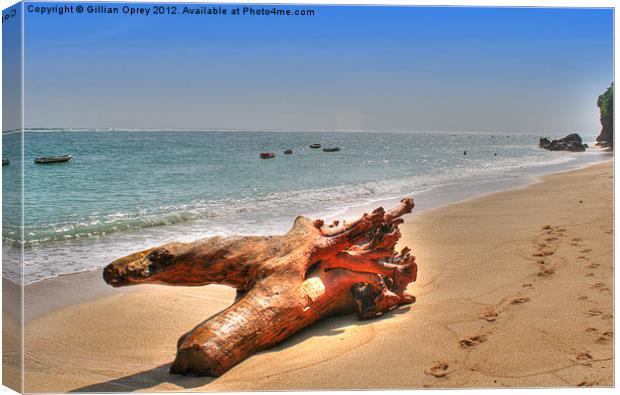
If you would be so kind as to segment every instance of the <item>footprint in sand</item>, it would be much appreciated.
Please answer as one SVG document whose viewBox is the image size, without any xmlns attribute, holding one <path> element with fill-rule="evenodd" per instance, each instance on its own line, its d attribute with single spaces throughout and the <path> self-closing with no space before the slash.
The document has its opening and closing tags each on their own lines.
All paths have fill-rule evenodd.
<svg viewBox="0 0 620 395">
<path fill-rule="evenodd" d="M 595 379 L 586 378 L 576 385 L 579 387 L 589 387 L 594 386 L 599 384 L 598 381 L 594 380 Z"/>
<path fill-rule="evenodd" d="M 593 358 L 589 351 L 584 351 L 582 352 L 577 353 L 576 357 L 576 361 L 583 364 L 589 364 L 590 362 Z"/>
<path fill-rule="evenodd" d="M 579 256 L 576 258 L 581 259 L 588 259 L 584 256 Z"/>
<path fill-rule="evenodd" d="M 532 256 L 539 257 L 549 256 L 554 254 L 554 252 L 552 251 L 545 250 L 537 252 L 533 254 L 532 255 Z"/>
<path fill-rule="evenodd" d="M 586 248 L 580 251 L 582 253 L 587 253 L 592 251 L 592 249 Z"/>
<path fill-rule="evenodd" d="M 581 238 L 574 238 L 570 241 L 577 242 L 578 242 L 582 240 Z"/>
<path fill-rule="evenodd" d="M 550 225 L 546 225 L 541 228 L 544 230 L 551 230 L 552 228 L 552 226 Z"/>
<path fill-rule="evenodd" d="M 580 296 L 576 299 L 579 300 L 588 300 L 588 297 L 586 296 Z"/>
<path fill-rule="evenodd" d="M 425 374 L 434 376 L 439 378 L 444 377 L 449 373 L 448 369 L 449 365 L 445 362 L 441 361 L 437 361 L 434 365 L 429 368 L 425 368 L 424 371 Z"/>
<path fill-rule="evenodd" d="M 585 277 L 591 277 L 595 274 L 591 272 L 587 273 L 586 272 Z"/>
<path fill-rule="evenodd" d="M 537 275 L 542 277 L 549 276 L 555 272 L 555 268 L 553 267 L 541 267 L 538 272 Z"/>
<path fill-rule="evenodd" d="M 592 355 L 588 352 L 587 351 L 583 352 L 579 352 L 577 355 L 577 360 L 586 360 L 593 359 Z"/>
<path fill-rule="evenodd" d="M 606 314 L 601 311 L 597 309 L 591 309 L 584 313 L 589 316 L 597 316 L 602 318 L 600 319 L 603 319 L 608 320 L 613 318 L 613 315 L 609 314 Z"/>
<path fill-rule="evenodd" d="M 512 304 L 520 304 L 525 303 L 529 301 L 530 301 L 529 297 L 524 296 L 522 297 L 517 297 L 513 298 L 510 302 Z"/>
<path fill-rule="evenodd" d="M 609 331 L 605 332 L 595 340 L 595 343 L 600 344 L 606 344 L 610 342 L 613 338 L 613 333 L 614 332 Z"/>
<path fill-rule="evenodd" d="M 589 265 L 585 267 L 590 268 L 597 268 L 601 265 L 596 263 L 592 263 Z"/>
<path fill-rule="evenodd" d="M 593 327 L 589 327 L 584 330 L 589 333 L 597 332 L 599 330 Z"/>
<path fill-rule="evenodd" d="M 597 282 L 597 283 L 590 284 L 588 285 L 592 288 L 600 289 L 602 291 L 609 290 L 609 288 L 607 288 L 605 283 L 601 282 Z"/>
<path fill-rule="evenodd" d="M 498 315 L 494 308 L 489 308 L 485 310 L 482 316 L 482 318 L 486 320 L 488 322 L 493 322 L 497 319 Z"/>
<path fill-rule="evenodd" d="M 534 286 L 530 283 L 525 283 L 527 284 L 523 284 L 522 287 L 530 287 Z"/>
<path fill-rule="evenodd" d="M 482 334 L 478 334 L 480 335 L 474 335 L 463 339 L 459 341 L 459 344 L 464 348 L 469 349 L 474 348 L 487 340 L 486 336 Z"/>
</svg>

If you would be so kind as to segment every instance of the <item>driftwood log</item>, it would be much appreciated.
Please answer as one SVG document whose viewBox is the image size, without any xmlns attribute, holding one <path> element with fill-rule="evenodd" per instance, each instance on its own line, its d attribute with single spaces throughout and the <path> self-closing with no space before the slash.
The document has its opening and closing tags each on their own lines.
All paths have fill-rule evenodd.
<svg viewBox="0 0 620 395">
<path fill-rule="evenodd" d="M 178 340 L 176 357 L 170 369 L 171 373 L 219 376 L 248 357 L 285 339 L 294 333 L 324 317 L 355 312 L 362 319 L 376 317 L 402 304 L 414 302 L 415 298 L 406 292 L 407 285 L 416 280 L 417 266 L 409 248 L 394 251 L 400 236 L 398 225 L 404 221 L 400 217 L 413 210 L 413 199 L 403 199 L 398 207 L 387 212 L 379 208 L 353 222 L 326 224 L 321 220 L 312 221 L 304 217 L 298 217 L 290 231 L 282 236 L 252 237 L 213 237 L 189 243 L 172 243 L 149 249 L 118 259 L 103 269 L 104 281 L 115 287 L 146 283 L 185 286 L 199 286 L 216 283 L 237 288 L 237 298 L 231 306 L 201 323 Z"/>
</svg>

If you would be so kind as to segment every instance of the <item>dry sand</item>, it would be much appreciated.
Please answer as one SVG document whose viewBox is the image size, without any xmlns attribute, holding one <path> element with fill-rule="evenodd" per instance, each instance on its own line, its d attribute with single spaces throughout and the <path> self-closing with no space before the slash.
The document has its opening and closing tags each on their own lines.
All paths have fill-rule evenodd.
<svg viewBox="0 0 620 395">
<path fill-rule="evenodd" d="M 494 194 L 407 217 L 401 244 L 412 247 L 419 261 L 419 281 L 409 288 L 419 301 L 375 320 L 359 322 L 352 316 L 324 320 L 270 350 L 251 357 L 218 379 L 168 375 L 167 368 L 174 357 L 177 337 L 232 302 L 234 290 L 220 286 L 192 288 L 145 286 L 101 292 L 97 298 L 84 301 L 77 296 L 69 306 L 31 311 L 25 330 L 26 392 L 170 390 L 363 389 L 441 387 L 613 386 L 613 282 L 612 161 L 580 170 L 543 177 L 543 182 L 523 188 Z M 27 304 L 30 298 L 53 299 L 54 281 L 26 291 Z M 71 292 L 71 277 L 64 278 L 64 301 Z"/>
</svg>

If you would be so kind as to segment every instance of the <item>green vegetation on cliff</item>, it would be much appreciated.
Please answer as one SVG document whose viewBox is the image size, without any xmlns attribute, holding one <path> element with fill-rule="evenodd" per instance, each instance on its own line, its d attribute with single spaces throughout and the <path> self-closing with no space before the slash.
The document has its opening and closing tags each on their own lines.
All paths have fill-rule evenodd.
<svg viewBox="0 0 620 395">
<path fill-rule="evenodd" d="M 600 110 L 600 118 L 602 126 L 601 132 L 597 138 L 597 142 L 601 143 L 605 142 L 609 145 L 613 146 L 613 107 L 614 83 L 612 82 L 610 86 L 606 91 L 606 92 L 599 96 L 597 104 Z"/>
</svg>

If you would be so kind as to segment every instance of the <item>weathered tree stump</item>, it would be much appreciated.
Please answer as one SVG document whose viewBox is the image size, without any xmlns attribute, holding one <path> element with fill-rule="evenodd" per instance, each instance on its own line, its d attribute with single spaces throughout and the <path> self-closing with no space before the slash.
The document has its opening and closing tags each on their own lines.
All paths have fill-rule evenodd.
<svg viewBox="0 0 620 395">
<path fill-rule="evenodd" d="M 413 199 L 404 199 L 397 208 L 387 212 L 379 208 L 351 223 L 334 223 L 328 226 L 321 220 L 312 221 L 304 217 L 298 217 L 290 231 L 283 236 L 253 237 L 213 237 L 189 243 L 171 243 L 132 254 L 112 262 L 103 271 L 104 281 L 115 287 L 144 283 L 186 286 L 198 286 L 216 283 L 228 285 L 237 289 L 237 298 L 231 306 L 200 324 L 179 339 L 176 358 L 171 367 L 171 373 L 219 376 L 253 354 L 280 342 L 294 333 L 324 317 L 354 312 L 362 319 L 375 317 L 400 305 L 415 301 L 414 297 L 405 292 L 407 285 L 416 280 L 417 266 L 408 248 L 396 252 L 395 247 L 401 235 L 397 226 L 403 222 L 401 216 L 412 211 L 414 204 Z"/>
</svg>

